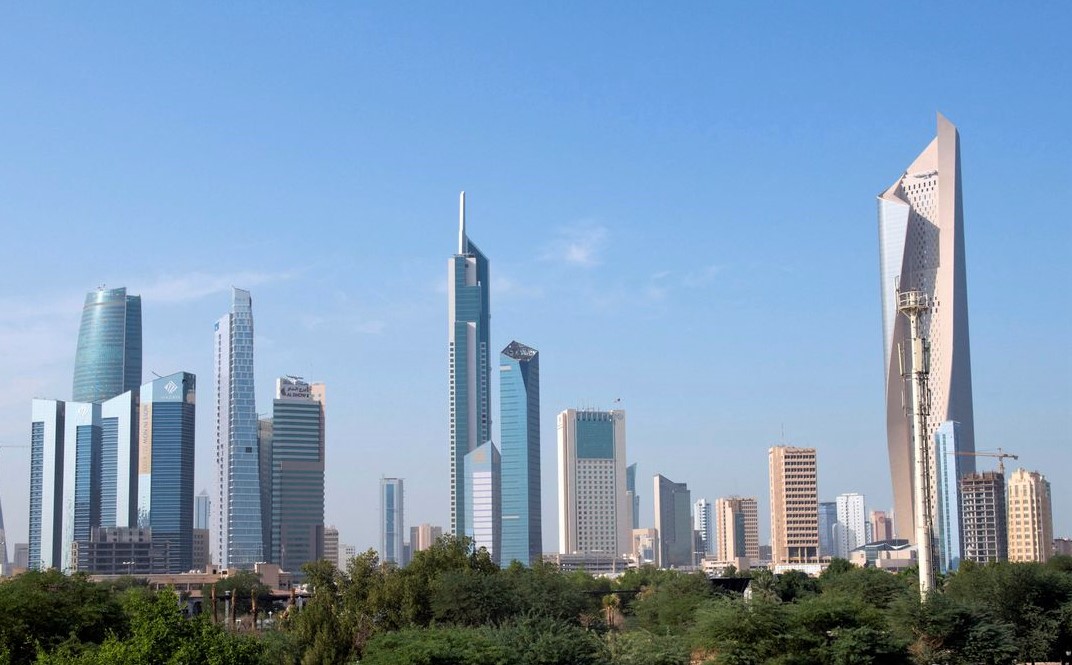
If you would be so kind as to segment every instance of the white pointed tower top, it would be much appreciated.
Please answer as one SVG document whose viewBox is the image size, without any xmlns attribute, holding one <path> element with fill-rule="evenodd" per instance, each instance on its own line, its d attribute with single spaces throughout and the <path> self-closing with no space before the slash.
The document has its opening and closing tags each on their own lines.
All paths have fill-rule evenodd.
<svg viewBox="0 0 1072 665">
<path fill-rule="evenodd" d="M 460 191 L 459 210 L 459 245 L 458 254 L 465 254 L 467 250 L 467 246 L 465 228 L 465 191 Z"/>
</svg>

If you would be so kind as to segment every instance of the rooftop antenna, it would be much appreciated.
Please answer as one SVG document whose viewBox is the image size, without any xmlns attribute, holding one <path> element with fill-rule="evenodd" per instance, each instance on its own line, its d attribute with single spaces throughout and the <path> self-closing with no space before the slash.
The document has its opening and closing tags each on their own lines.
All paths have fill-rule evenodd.
<svg viewBox="0 0 1072 665">
<path fill-rule="evenodd" d="M 459 208 L 459 247 L 458 254 L 464 254 L 467 252 L 465 226 L 465 191 L 460 191 Z"/>
</svg>

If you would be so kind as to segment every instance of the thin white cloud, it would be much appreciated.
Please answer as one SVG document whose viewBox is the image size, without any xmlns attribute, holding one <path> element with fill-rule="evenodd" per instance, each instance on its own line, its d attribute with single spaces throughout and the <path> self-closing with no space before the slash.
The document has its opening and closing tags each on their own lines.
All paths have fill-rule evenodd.
<svg viewBox="0 0 1072 665">
<path fill-rule="evenodd" d="M 573 227 L 560 229 L 552 242 L 542 256 L 544 260 L 564 261 L 573 265 L 588 268 L 598 265 L 602 262 L 601 254 L 607 243 L 609 235 L 608 229 L 604 226 L 588 222 L 582 222 Z"/>
<path fill-rule="evenodd" d="M 243 272 L 216 274 L 195 272 L 182 275 L 164 277 L 139 289 L 130 289 L 129 292 L 142 295 L 143 300 L 158 302 L 175 303 L 196 300 L 228 290 L 233 286 L 241 288 L 251 288 L 268 282 L 285 280 L 294 277 L 294 272 L 267 273 L 261 272 Z"/>
</svg>

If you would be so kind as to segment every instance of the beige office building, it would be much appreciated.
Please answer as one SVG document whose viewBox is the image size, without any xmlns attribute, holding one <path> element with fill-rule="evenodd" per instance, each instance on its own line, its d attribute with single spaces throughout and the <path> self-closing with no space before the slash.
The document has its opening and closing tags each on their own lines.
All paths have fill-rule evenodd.
<svg viewBox="0 0 1072 665">
<path fill-rule="evenodd" d="M 325 527 L 324 532 L 324 559 L 336 565 L 341 570 L 345 570 L 345 565 L 340 561 L 339 554 L 339 531 L 334 525 Z"/>
<path fill-rule="evenodd" d="M 1007 484 L 1008 557 L 1010 561 L 1028 561 L 1045 562 L 1050 558 L 1052 551 L 1053 535 L 1050 484 L 1039 472 L 1030 472 L 1022 468 L 1014 471 Z"/>
<path fill-rule="evenodd" d="M 769 460 L 772 560 L 774 564 L 792 564 L 817 563 L 819 559 L 818 505 L 817 488 L 816 449 L 785 446 L 776 446 L 769 449 Z"/>
<path fill-rule="evenodd" d="M 625 413 L 621 410 L 604 411 L 569 409 L 560 413 L 557 420 L 559 495 L 559 546 L 561 554 L 602 553 L 628 557 L 632 552 L 632 518 L 626 490 L 626 464 Z"/>
<path fill-rule="evenodd" d="M 893 539 L 893 522 L 885 511 L 871 511 L 870 515 L 870 519 L 872 534 L 872 542 L 877 542 Z"/>
<path fill-rule="evenodd" d="M 759 560 L 758 509 L 758 501 L 752 497 L 724 497 L 716 500 L 714 506 L 716 529 L 716 539 L 715 558 L 719 561 L 729 561 L 743 557 L 754 563 Z"/>
<path fill-rule="evenodd" d="M 434 526 L 428 523 L 424 523 L 410 528 L 410 545 L 412 553 L 425 550 L 431 547 L 437 539 L 443 535 L 443 529 L 439 526 Z"/>
</svg>

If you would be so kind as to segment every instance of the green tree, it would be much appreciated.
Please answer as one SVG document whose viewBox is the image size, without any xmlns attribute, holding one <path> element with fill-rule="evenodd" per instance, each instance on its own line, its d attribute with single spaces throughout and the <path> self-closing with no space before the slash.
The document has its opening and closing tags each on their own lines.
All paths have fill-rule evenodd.
<svg viewBox="0 0 1072 665">
<path fill-rule="evenodd" d="M 910 643 L 909 650 L 917 663 L 944 665 L 967 665 L 981 661 L 973 660 L 981 654 L 989 654 L 983 662 L 995 665 L 1014 663 L 1018 648 L 1013 627 L 986 613 L 985 609 L 967 605 L 947 595 L 934 593 L 924 603 L 916 598 L 897 603 L 891 610 L 892 623 L 901 638 Z"/>
<path fill-rule="evenodd" d="M 68 576 L 53 569 L 45 572 L 29 571 L 0 585 L 0 646 L 12 664 L 32 663 L 39 649 L 50 652 L 66 641 L 75 644 L 100 644 L 111 634 L 122 636 L 128 632 L 128 622 L 119 600 L 119 594 L 89 581 L 85 575 Z"/>
<path fill-rule="evenodd" d="M 575 623 L 578 617 L 590 608 L 591 598 L 587 583 L 577 576 L 568 576 L 561 573 L 555 564 L 537 561 L 530 567 L 525 567 L 515 563 L 500 573 L 507 589 L 507 593 L 516 615 L 535 615 Z"/>
<path fill-rule="evenodd" d="M 484 632 L 471 628 L 410 628 L 375 636 L 369 641 L 361 660 L 362 665 L 505 665 L 512 662 L 511 657 L 517 652 L 503 647 Z"/>
<path fill-rule="evenodd" d="M 761 594 L 749 601 L 739 598 L 719 597 L 705 604 L 696 612 L 696 621 L 690 636 L 695 648 L 714 657 L 715 662 L 721 665 L 753 665 L 767 662 L 785 653 L 788 639 L 788 607 L 776 599 Z"/>
<path fill-rule="evenodd" d="M 347 587 L 348 580 L 336 568 L 334 564 L 326 560 L 304 564 L 303 569 L 307 582 L 312 590 L 312 595 L 300 610 L 296 607 L 289 608 L 280 620 L 280 627 L 291 636 L 297 651 L 301 654 L 300 662 L 306 664 L 347 662 L 352 656 L 355 648 L 352 622 L 347 621 L 341 598 Z M 283 658 L 288 651 L 282 650 Z"/>
<path fill-rule="evenodd" d="M 227 597 L 234 604 L 233 613 L 235 617 L 251 614 L 254 596 L 256 598 L 258 613 L 266 612 L 272 602 L 271 589 L 262 583 L 258 574 L 248 570 L 240 570 L 229 575 L 213 585 L 202 585 L 202 597 L 207 603 L 211 602 L 212 589 L 214 585 L 217 602 L 217 610 L 221 621 L 228 620 L 225 616 Z M 212 611 L 211 606 L 206 604 L 207 612 L 211 615 Z"/>
<path fill-rule="evenodd" d="M 889 629 L 886 616 L 880 610 L 869 606 L 861 599 L 839 594 L 827 594 L 807 597 L 787 606 L 788 618 L 787 650 L 794 663 L 806 663 L 840 665 L 861 664 L 888 664 L 903 663 L 908 660 L 907 642 L 894 636 Z"/>
<path fill-rule="evenodd" d="M 946 594 L 949 598 L 973 609 L 976 613 L 991 616 L 998 624 L 1007 624 L 1013 627 L 1020 661 L 1058 659 L 1062 645 L 1064 609 L 1072 600 L 1072 573 L 1062 570 L 1060 562 L 1052 566 L 1033 563 L 1003 563 L 967 566 L 950 577 L 946 584 Z"/>
<path fill-rule="evenodd" d="M 501 627 L 485 627 L 482 632 L 510 656 L 506 662 L 512 665 L 604 665 L 608 657 L 606 646 L 596 634 L 584 630 L 575 624 L 560 621 L 547 617 L 527 615 Z"/>
<path fill-rule="evenodd" d="M 888 572 L 874 568 L 851 567 L 832 573 L 829 568 L 818 578 L 823 594 L 833 594 L 860 600 L 873 607 L 884 609 L 888 608 L 897 601 L 915 597 L 918 593 L 917 589 L 909 585 L 905 577 L 892 575 Z"/>
<path fill-rule="evenodd" d="M 697 608 L 715 596 L 710 582 L 704 573 L 685 573 L 675 572 L 658 583 L 650 593 L 646 593 L 634 603 L 634 611 L 639 626 L 656 634 L 685 634 L 693 624 Z"/>
<path fill-rule="evenodd" d="M 690 661 L 690 652 L 687 640 L 681 636 L 667 635 L 655 635 L 645 630 L 636 630 L 629 632 L 607 636 L 612 665 L 688 665 Z"/>
<path fill-rule="evenodd" d="M 176 595 L 170 591 L 160 591 L 149 596 L 134 594 L 128 597 L 125 608 L 130 616 L 130 634 L 125 639 L 111 634 L 98 648 L 91 646 L 64 645 L 50 653 L 41 650 L 37 662 L 41 665 L 191 665 L 204 663 L 210 665 L 253 665 L 260 662 L 264 651 L 255 637 L 230 633 L 203 615 L 190 619 L 185 618 Z"/>
</svg>

